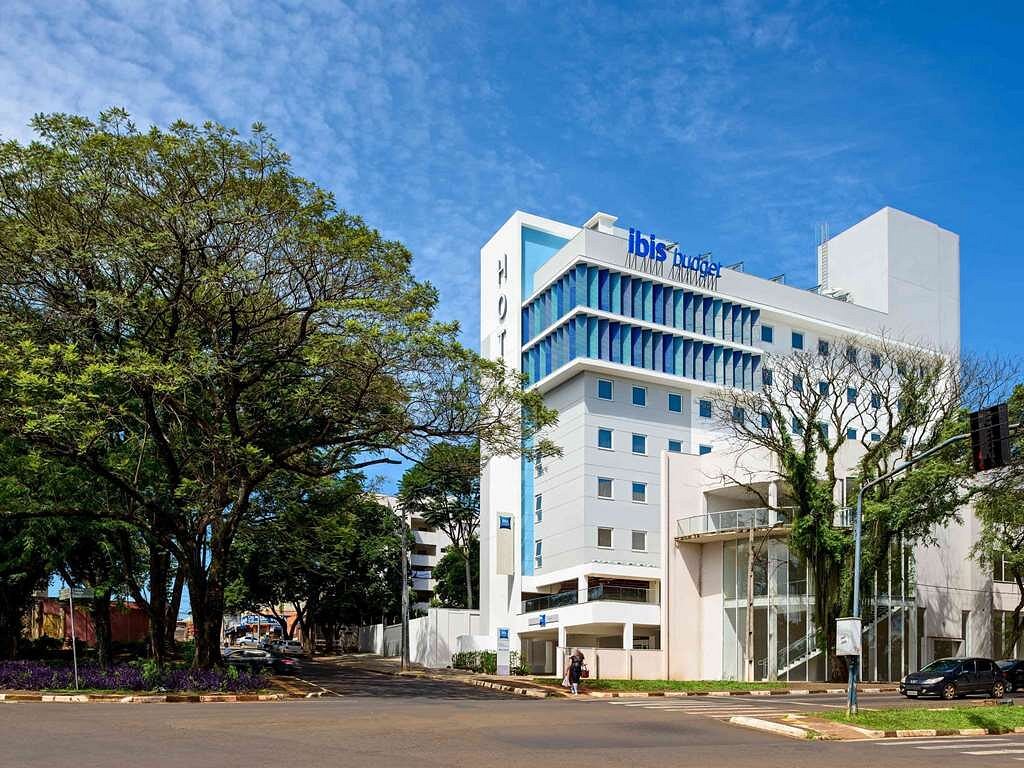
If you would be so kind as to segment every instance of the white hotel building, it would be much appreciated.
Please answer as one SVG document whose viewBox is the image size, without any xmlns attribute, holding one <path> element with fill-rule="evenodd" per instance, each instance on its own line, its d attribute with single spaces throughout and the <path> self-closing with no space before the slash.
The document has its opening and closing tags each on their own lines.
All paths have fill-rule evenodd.
<svg viewBox="0 0 1024 768">
<path fill-rule="evenodd" d="M 784 526 L 754 495 L 720 478 L 738 462 L 711 418 L 712 402 L 723 387 L 756 388 L 761 383 L 761 356 L 856 336 L 885 334 L 957 352 L 960 344 L 959 242 L 958 235 L 900 211 L 885 207 L 819 248 L 819 288 L 807 291 L 726 267 L 701 279 L 692 271 L 671 269 L 671 255 L 662 271 L 629 253 L 631 230 L 617 226 L 615 217 L 599 213 L 579 227 L 516 211 L 481 249 L 481 350 L 521 371 L 561 417 L 549 436 L 563 452 L 538 467 L 524 459 L 494 458 L 483 467 L 481 511 L 481 606 L 483 631 L 491 648 L 505 635 L 535 674 L 559 669 L 562 648 L 592 648 L 598 676 L 694 679 L 744 678 L 745 668 L 747 534 L 752 520 L 769 553 L 758 566 L 753 605 L 755 676 L 760 679 L 823 680 L 827 655 L 816 646 L 806 568 L 787 553 Z M 995 583 L 967 557 L 975 523 L 968 513 L 964 525 L 939 532 L 940 548 L 919 548 L 875 584 L 871 616 L 865 616 L 865 679 L 894 679 L 932 658 L 959 653 L 993 654 L 993 626 L 1012 605 L 1011 585 Z M 785 493 L 766 464 L 751 466 L 772 506 L 786 507 Z"/>
</svg>

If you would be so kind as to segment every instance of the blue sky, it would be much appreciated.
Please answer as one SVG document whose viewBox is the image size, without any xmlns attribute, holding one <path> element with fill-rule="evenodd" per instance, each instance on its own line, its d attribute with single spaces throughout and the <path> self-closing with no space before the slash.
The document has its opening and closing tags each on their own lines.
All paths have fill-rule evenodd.
<svg viewBox="0 0 1024 768">
<path fill-rule="evenodd" d="M 240 128 L 262 120 L 293 156 L 297 170 L 335 192 L 339 204 L 413 249 L 417 273 L 441 287 L 443 317 L 460 319 L 468 344 L 478 344 L 478 247 L 516 207 L 580 224 L 598 209 L 731 263 L 744 260 L 748 271 L 767 276 L 785 272 L 791 285 L 813 285 L 815 224 L 826 221 L 834 234 L 886 204 L 932 220 L 961 235 L 963 334 L 965 348 L 1020 354 L 1024 346 L 1017 324 L 1024 271 L 1019 256 L 1024 216 L 1024 15 L 1010 3 L 933 3 L 925 14 L 916 3 L 745 2 L 654 4 L 373 2 L 43 3 L 5 0 L 0 29 L 0 136 L 26 139 L 28 118 L 40 110 L 95 114 L 107 105 L 125 106 L 139 123 L 213 119 Z"/>
</svg>

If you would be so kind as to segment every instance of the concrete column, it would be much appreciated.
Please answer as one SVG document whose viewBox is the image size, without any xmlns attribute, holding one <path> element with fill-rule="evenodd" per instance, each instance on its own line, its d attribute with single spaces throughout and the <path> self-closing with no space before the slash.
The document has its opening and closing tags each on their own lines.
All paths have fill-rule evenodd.
<svg viewBox="0 0 1024 768">
<path fill-rule="evenodd" d="M 544 663 L 544 674 L 557 674 L 558 670 L 557 671 L 555 643 L 549 640 L 544 643 L 545 654 Z"/>
<path fill-rule="evenodd" d="M 565 625 L 559 625 L 558 630 L 558 647 L 563 648 L 567 647 L 567 629 Z"/>
<path fill-rule="evenodd" d="M 779 485 L 778 481 L 770 481 L 768 485 L 768 503 L 770 507 L 777 508 L 778 506 Z"/>
<path fill-rule="evenodd" d="M 623 625 L 623 649 L 629 650 L 633 650 L 633 641 L 634 627 L 633 623 L 630 622 Z"/>
<path fill-rule="evenodd" d="M 588 577 L 587 575 L 582 575 L 578 577 L 578 603 L 584 603 L 588 601 L 588 592 L 589 588 Z"/>
</svg>

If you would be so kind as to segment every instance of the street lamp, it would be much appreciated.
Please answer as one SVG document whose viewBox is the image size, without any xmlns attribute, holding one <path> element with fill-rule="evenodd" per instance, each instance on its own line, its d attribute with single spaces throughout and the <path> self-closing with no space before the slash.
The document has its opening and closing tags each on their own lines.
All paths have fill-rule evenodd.
<svg viewBox="0 0 1024 768">
<path fill-rule="evenodd" d="M 746 681 L 754 681 L 755 672 L 754 653 L 754 623 L 753 619 L 754 603 L 754 560 L 771 535 L 774 529 L 785 524 L 784 520 L 778 520 L 767 529 L 761 538 L 756 552 L 754 548 L 755 541 L 756 513 L 752 510 L 749 531 L 747 574 L 746 651 L 746 662 L 747 666 Z"/>
</svg>

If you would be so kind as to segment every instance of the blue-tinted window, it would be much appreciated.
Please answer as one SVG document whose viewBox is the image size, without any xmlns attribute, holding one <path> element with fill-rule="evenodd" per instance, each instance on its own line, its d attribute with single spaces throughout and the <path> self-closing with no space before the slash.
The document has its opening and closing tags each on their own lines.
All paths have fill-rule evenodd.
<svg viewBox="0 0 1024 768">
<path fill-rule="evenodd" d="M 791 424 L 791 429 L 792 433 L 798 435 L 802 433 L 802 425 L 800 421 L 797 417 L 793 416 Z"/>
<path fill-rule="evenodd" d="M 847 439 L 852 440 L 857 440 L 857 428 L 849 428 L 847 431 Z"/>
<path fill-rule="evenodd" d="M 743 408 L 738 406 L 734 406 L 732 410 L 732 419 L 734 422 L 741 423 L 745 420 L 745 412 Z"/>
<path fill-rule="evenodd" d="M 793 375 L 793 390 L 799 393 L 803 393 L 803 383 L 802 376 L 798 375 Z"/>
<path fill-rule="evenodd" d="M 682 398 L 680 394 L 674 393 L 668 393 L 668 410 L 671 412 L 681 413 L 682 409 Z"/>
<path fill-rule="evenodd" d="M 829 425 L 825 422 L 818 422 L 819 429 L 824 439 L 827 439 L 829 434 Z"/>
<path fill-rule="evenodd" d="M 794 331 L 792 334 L 792 348 L 800 350 L 803 349 L 804 341 L 804 337 L 803 333 Z"/>
<path fill-rule="evenodd" d="M 612 430 L 605 428 L 598 428 L 598 446 L 599 448 L 611 450 L 613 446 L 612 439 Z"/>
<path fill-rule="evenodd" d="M 632 386 L 632 404 L 636 406 L 646 406 L 647 402 L 647 391 L 645 387 L 637 386 Z"/>
<path fill-rule="evenodd" d="M 681 441 L 669 439 L 668 442 L 668 447 L 667 449 L 669 452 L 680 453 L 682 452 L 682 445 Z"/>
<path fill-rule="evenodd" d="M 632 484 L 632 501 L 639 503 L 646 503 L 647 499 L 647 484 L 643 482 L 638 482 L 634 481 Z"/>
<path fill-rule="evenodd" d="M 764 429 L 770 429 L 771 425 L 771 416 L 767 413 L 763 412 L 761 415 L 761 427 Z"/>
<path fill-rule="evenodd" d="M 830 346 L 828 341 L 822 340 L 818 340 L 818 351 L 819 355 L 824 356 L 828 356 L 830 350 Z"/>
<path fill-rule="evenodd" d="M 761 339 L 763 342 L 772 343 L 773 341 L 773 327 L 768 325 L 761 325 Z"/>
<path fill-rule="evenodd" d="M 712 446 L 708 445 L 703 445 L 699 445 L 699 455 L 704 455 L 708 454 L 712 452 Z"/>
<path fill-rule="evenodd" d="M 858 359 L 858 350 L 854 346 L 849 346 L 846 350 L 846 357 L 848 361 L 852 363 L 856 363 Z"/>
<path fill-rule="evenodd" d="M 701 417 L 708 418 L 712 417 L 712 405 L 711 401 L 707 400 L 700 400 L 699 405 L 699 413 Z"/>
<path fill-rule="evenodd" d="M 598 379 L 597 385 L 598 389 L 598 398 L 605 400 L 613 400 L 613 384 L 611 380 Z"/>
<path fill-rule="evenodd" d="M 764 386 L 771 386 L 773 379 L 773 373 L 772 369 L 768 368 L 762 368 L 762 382 Z"/>
<path fill-rule="evenodd" d="M 872 353 L 870 357 L 872 367 L 878 370 L 881 366 L 881 359 L 880 355 L 876 353 Z"/>
<path fill-rule="evenodd" d="M 878 433 L 872 433 L 870 437 L 871 441 L 874 442 L 879 442 L 881 439 L 881 435 Z"/>
<path fill-rule="evenodd" d="M 881 405 L 881 400 L 880 395 L 876 393 L 872 393 L 871 398 L 871 408 L 879 408 Z"/>
<path fill-rule="evenodd" d="M 858 394 L 856 389 L 851 387 L 847 389 L 847 397 L 848 403 L 855 403 L 857 399 L 857 394 Z"/>
<path fill-rule="evenodd" d="M 632 434 L 632 452 L 635 454 L 646 454 L 646 436 L 641 434 Z"/>
<path fill-rule="evenodd" d="M 829 385 L 827 381 L 819 381 L 819 394 L 827 396 L 829 393 Z"/>
</svg>

